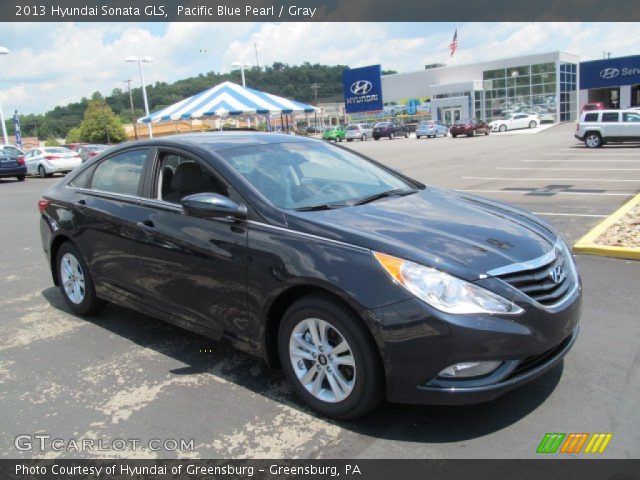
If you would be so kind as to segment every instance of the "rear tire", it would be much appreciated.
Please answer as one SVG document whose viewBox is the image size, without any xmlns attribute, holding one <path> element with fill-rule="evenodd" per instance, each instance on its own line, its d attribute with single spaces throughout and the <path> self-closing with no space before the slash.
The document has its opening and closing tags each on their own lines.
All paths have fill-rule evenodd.
<svg viewBox="0 0 640 480">
<path fill-rule="evenodd" d="M 282 318 L 278 334 L 278 348 L 281 364 L 297 395 L 308 405 L 321 414 L 335 419 L 350 420 L 366 415 L 381 402 L 384 396 L 384 377 L 379 352 L 371 335 L 360 318 L 338 303 L 332 297 L 322 294 L 315 294 L 300 299 L 289 307 Z M 341 344 L 340 353 L 331 355 Z M 321 338 L 321 331 L 327 332 Z M 312 328 L 315 334 L 312 338 Z"/>
<path fill-rule="evenodd" d="M 373 137 L 375 141 L 378 141 L 380 138 L 381 137 Z"/>
<path fill-rule="evenodd" d="M 389 139 L 392 140 L 394 140 L 395 136 L 395 134 L 394 133 L 390 133 L 389 135 Z"/>
<path fill-rule="evenodd" d="M 501 132 L 505 132 L 507 129 L 506 125 L 500 125 L 499 127 L 499 131 Z"/>
<path fill-rule="evenodd" d="M 457 138 L 457 134 L 452 134 L 452 138 Z"/>
<path fill-rule="evenodd" d="M 97 297 L 95 291 L 93 282 L 88 268 L 85 261 L 77 247 L 72 242 L 65 242 L 60 247 L 57 253 L 56 260 L 56 264 L 58 284 L 65 302 L 74 313 L 80 315 L 88 315 L 94 313 L 104 306 L 105 302 Z"/>
<path fill-rule="evenodd" d="M 416 139 L 420 139 L 422 137 L 420 135 L 416 135 Z"/>
<path fill-rule="evenodd" d="M 407 131 L 405 134 L 405 138 L 409 138 L 410 135 Z"/>
<path fill-rule="evenodd" d="M 37 170 L 39 178 L 46 178 L 47 176 L 46 170 L 45 169 L 43 165 L 39 165 Z"/>
<path fill-rule="evenodd" d="M 352 142 L 353 139 L 352 138 L 348 138 L 347 140 L 346 138 L 347 142 Z"/>
<path fill-rule="evenodd" d="M 361 137 L 361 141 L 366 141 L 367 139 L 366 133 L 365 135 L 364 133 Z"/>
<path fill-rule="evenodd" d="M 25 175 L 19 175 L 17 176 L 16 177 L 19 182 L 20 182 L 24 181 L 26 177 Z"/>
<path fill-rule="evenodd" d="M 529 124 L 529 128 L 536 128 L 537 126 L 537 122 L 533 121 L 532 120 Z"/>
</svg>

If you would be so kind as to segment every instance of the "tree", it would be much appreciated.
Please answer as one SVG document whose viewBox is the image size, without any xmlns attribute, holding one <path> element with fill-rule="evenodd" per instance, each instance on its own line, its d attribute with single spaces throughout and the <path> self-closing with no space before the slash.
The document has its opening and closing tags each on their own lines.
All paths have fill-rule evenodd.
<svg viewBox="0 0 640 480">
<path fill-rule="evenodd" d="M 101 99 L 95 99 L 89 101 L 82 121 L 78 127 L 78 132 L 81 141 L 92 143 L 118 143 L 124 140 L 126 136 L 122 123 L 105 101 Z M 75 137 L 76 132 L 72 130 L 68 133 L 72 133 Z"/>
<path fill-rule="evenodd" d="M 60 144 L 56 139 L 55 137 L 51 136 L 47 138 L 47 139 L 45 142 L 45 146 L 48 147 L 55 147 L 60 145 Z"/>
<path fill-rule="evenodd" d="M 66 142 L 69 143 L 77 143 L 81 142 L 81 134 L 80 127 L 78 126 L 70 129 L 66 137 Z"/>
</svg>

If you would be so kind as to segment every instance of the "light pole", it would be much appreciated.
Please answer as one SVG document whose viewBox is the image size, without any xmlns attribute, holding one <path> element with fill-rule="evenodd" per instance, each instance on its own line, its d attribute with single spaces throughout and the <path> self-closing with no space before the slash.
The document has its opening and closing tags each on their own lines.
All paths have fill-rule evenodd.
<svg viewBox="0 0 640 480">
<path fill-rule="evenodd" d="M 133 102 L 131 86 L 131 79 L 128 79 L 123 82 L 127 84 L 130 103 L 131 116 L 134 132 L 135 139 L 138 140 L 137 123 L 135 117 L 134 107 Z"/>
<path fill-rule="evenodd" d="M 0 122 L 2 125 L 3 142 L 4 144 L 8 144 L 8 136 L 5 123 L 5 120 L 2 107 L 1 100 L 0 98 Z M 0 55 L 6 55 L 10 53 L 10 51 L 5 47 L 0 47 Z"/>
<path fill-rule="evenodd" d="M 144 76 L 142 67 L 142 63 L 152 63 L 154 62 L 153 58 L 147 56 L 141 57 L 134 56 L 130 56 L 125 59 L 125 62 L 137 62 L 139 66 L 139 69 L 142 87 L 143 98 L 145 110 L 145 114 L 148 118 L 149 112 L 148 103 L 145 84 Z M 149 138 L 153 138 L 153 134 L 152 129 L 151 122 L 147 123 L 149 134 Z"/>
<path fill-rule="evenodd" d="M 231 67 L 240 68 L 241 72 L 242 86 L 246 87 L 245 75 L 244 70 L 245 67 L 250 67 L 253 65 L 242 62 L 234 62 Z"/>
</svg>

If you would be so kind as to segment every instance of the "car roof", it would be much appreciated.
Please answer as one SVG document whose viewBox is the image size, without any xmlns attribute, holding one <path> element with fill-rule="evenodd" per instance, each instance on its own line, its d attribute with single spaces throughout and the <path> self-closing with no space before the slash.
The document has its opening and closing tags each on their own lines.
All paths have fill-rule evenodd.
<svg viewBox="0 0 640 480">
<path fill-rule="evenodd" d="M 205 147 L 209 149 L 218 150 L 243 146 L 251 146 L 284 143 L 297 143 L 314 142 L 319 140 L 311 139 L 301 136 L 277 133 L 261 132 L 226 132 L 213 132 L 191 133 L 174 135 L 163 137 L 156 139 L 133 142 L 128 142 L 128 145 L 144 145 L 148 146 L 159 145 L 173 145 L 178 146 L 186 144 L 191 144 L 197 146 Z"/>
</svg>

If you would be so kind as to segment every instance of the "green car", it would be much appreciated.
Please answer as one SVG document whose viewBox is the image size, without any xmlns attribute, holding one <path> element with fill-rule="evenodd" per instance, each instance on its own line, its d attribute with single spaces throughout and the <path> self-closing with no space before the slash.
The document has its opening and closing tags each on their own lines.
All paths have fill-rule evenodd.
<svg viewBox="0 0 640 480">
<path fill-rule="evenodd" d="M 322 139 L 328 140 L 332 140 L 338 142 L 343 141 L 346 135 L 346 131 L 344 127 L 340 126 L 332 126 L 334 127 L 329 127 L 324 131 L 322 135 Z"/>
</svg>

